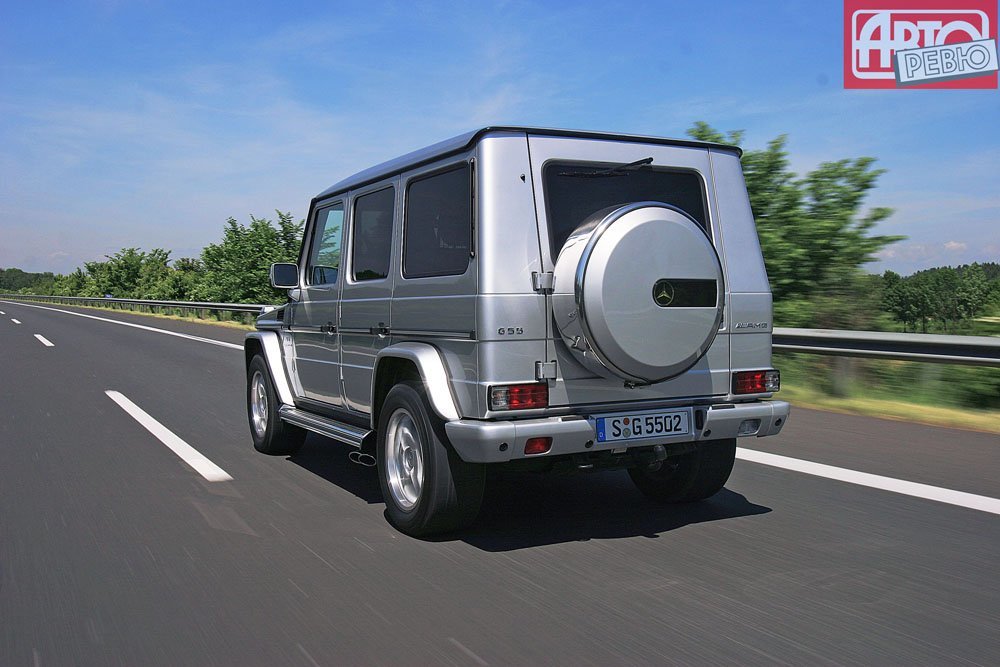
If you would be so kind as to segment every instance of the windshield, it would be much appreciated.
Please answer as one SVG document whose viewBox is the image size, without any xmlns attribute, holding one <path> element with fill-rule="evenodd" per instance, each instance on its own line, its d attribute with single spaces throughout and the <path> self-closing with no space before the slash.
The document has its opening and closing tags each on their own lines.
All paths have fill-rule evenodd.
<svg viewBox="0 0 1000 667">
<path fill-rule="evenodd" d="M 707 218 L 703 190 L 700 177 L 695 172 L 671 170 L 643 165 L 639 168 L 625 169 L 604 163 L 583 163 L 549 162 L 544 166 L 543 181 L 552 257 L 556 258 L 571 233 L 592 214 L 607 207 L 642 201 L 657 201 L 673 205 L 683 210 L 705 229 Z"/>
</svg>

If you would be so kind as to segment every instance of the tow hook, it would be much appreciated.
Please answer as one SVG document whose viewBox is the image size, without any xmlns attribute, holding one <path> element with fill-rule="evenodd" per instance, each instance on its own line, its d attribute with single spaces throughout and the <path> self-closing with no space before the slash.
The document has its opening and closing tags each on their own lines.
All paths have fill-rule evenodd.
<svg viewBox="0 0 1000 667">
<path fill-rule="evenodd" d="M 349 460 L 354 463 L 367 467 L 376 467 L 376 461 L 375 457 L 367 453 L 356 451 L 349 452 Z"/>
<path fill-rule="evenodd" d="M 651 457 L 647 457 L 646 462 L 647 468 L 651 471 L 659 470 L 663 463 L 667 458 L 666 448 L 662 445 L 655 445 L 652 450 Z M 653 459 L 650 462 L 649 458 Z"/>
</svg>

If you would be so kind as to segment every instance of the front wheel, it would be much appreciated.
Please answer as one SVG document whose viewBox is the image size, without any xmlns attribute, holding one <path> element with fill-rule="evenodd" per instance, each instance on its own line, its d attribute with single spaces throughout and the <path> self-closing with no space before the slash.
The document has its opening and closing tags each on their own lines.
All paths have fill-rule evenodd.
<svg viewBox="0 0 1000 667">
<path fill-rule="evenodd" d="M 712 496 L 724 487 L 731 473 L 735 460 L 736 438 L 725 440 L 703 441 L 694 451 L 668 459 L 652 466 L 639 466 L 628 469 L 630 477 L 640 491 L 648 497 L 659 502 L 676 503 L 699 501 Z"/>
<path fill-rule="evenodd" d="M 430 410 L 421 388 L 411 382 L 395 385 L 388 393 L 380 413 L 378 428 L 377 463 L 381 488 L 389 521 L 403 532 L 417 537 L 460 529 L 472 523 L 480 510 L 485 483 L 484 465 L 463 462 L 447 443 L 442 423 Z"/>
<path fill-rule="evenodd" d="M 283 422 L 278 415 L 279 403 L 266 361 L 261 355 L 254 355 L 247 369 L 247 407 L 250 429 L 255 449 L 260 452 L 271 455 L 290 455 L 296 453 L 303 444 L 306 434 L 303 429 Z"/>
</svg>

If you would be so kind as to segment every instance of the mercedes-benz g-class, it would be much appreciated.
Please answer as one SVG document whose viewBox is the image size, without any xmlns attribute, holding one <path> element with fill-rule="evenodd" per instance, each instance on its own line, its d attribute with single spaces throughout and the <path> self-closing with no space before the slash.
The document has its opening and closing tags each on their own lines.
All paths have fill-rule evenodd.
<svg viewBox="0 0 1000 667">
<path fill-rule="evenodd" d="M 473 522 L 481 506 L 486 465 L 579 470 L 625 468 L 643 494 L 663 502 L 690 502 L 710 497 L 724 486 L 733 467 L 737 437 L 778 434 L 789 414 L 788 403 L 768 399 L 779 389 L 779 373 L 771 367 L 771 295 L 736 147 L 687 140 L 519 127 L 491 127 L 465 134 L 355 174 L 319 194 L 311 203 L 299 262 L 271 266 L 272 285 L 289 290 L 289 303 L 262 315 L 245 342 L 250 430 L 256 450 L 270 454 L 294 454 L 309 430 L 354 446 L 350 459 L 376 466 L 390 521 L 404 532 L 419 535 L 456 529 Z"/>
</svg>

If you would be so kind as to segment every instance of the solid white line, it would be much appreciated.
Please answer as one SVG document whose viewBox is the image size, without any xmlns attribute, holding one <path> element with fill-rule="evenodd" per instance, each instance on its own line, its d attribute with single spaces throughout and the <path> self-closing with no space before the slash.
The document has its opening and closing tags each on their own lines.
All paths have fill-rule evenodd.
<svg viewBox="0 0 1000 667">
<path fill-rule="evenodd" d="M 15 324 L 20 325 L 21 323 L 19 320 L 11 318 L 11 321 Z"/>
<path fill-rule="evenodd" d="M 231 481 L 232 477 L 219 467 L 181 439 L 125 396 L 119 392 L 107 389 L 106 394 L 141 425 L 208 481 Z"/>
<path fill-rule="evenodd" d="M 807 474 L 911 496 L 959 506 L 1000 515 L 1000 499 L 947 489 L 930 485 L 912 482 L 793 458 L 737 447 L 736 457 L 743 460 Z"/>
<path fill-rule="evenodd" d="M 54 347 L 54 344 L 40 334 L 35 333 L 34 336 L 37 339 L 44 345 L 47 347 Z"/>
<path fill-rule="evenodd" d="M 47 310 L 120 325 L 164 334 L 211 344 L 229 348 L 242 350 L 244 346 L 231 343 L 203 337 L 166 330 L 153 327 L 96 316 L 87 314 L 31 304 L 4 301 L 3 303 L 14 303 L 22 306 Z M 19 324 L 16 320 L 12 320 Z"/>
</svg>

